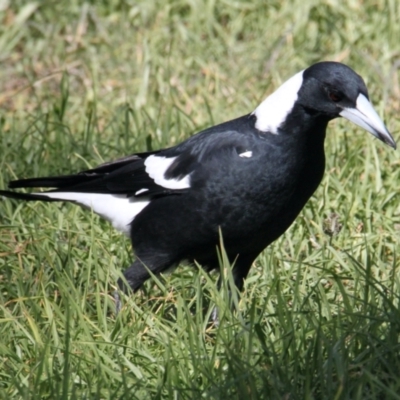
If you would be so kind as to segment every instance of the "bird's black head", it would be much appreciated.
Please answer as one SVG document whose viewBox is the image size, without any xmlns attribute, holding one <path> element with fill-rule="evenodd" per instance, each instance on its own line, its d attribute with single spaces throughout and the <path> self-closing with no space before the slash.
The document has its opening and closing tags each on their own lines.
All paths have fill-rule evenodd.
<svg viewBox="0 0 400 400">
<path fill-rule="evenodd" d="M 303 71 L 303 82 L 298 93 L 298 98 L 297 102 L 310 111 L 320 113 L 330 119 L 339 117 L 344 108 L 355 108 L 358 96 L 361 94 L 368 100 L 368 92 L 365 84 L 362 78 L 346 65 L 335 62 L 320 62 L 311 66 Z"/>
<path fill-rule="evenodd" d="M 297 104 L 303 107 L 311 113 L 320 115 L 328 120 L 341 116 L 349 120 L 362 127 L 390 146 L 395 148 L 396 144 L 382 121 L 373 108 L 369 100 L 368 92 L 365 84 L 362 78 L 349 67 L 343 64 L 335 62 L 321 62 L 311 66 L 303 71 L 301 85 L 297 95 Z"/>
</svg>

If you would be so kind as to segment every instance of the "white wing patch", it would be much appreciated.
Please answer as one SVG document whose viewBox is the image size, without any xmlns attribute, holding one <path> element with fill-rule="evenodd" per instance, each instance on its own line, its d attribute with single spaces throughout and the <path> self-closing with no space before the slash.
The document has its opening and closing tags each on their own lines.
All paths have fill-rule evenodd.
<svg viewBox="0 0 400 400">
<path fill-rule="evenodd" d="M 148 199 L 140 199 L 128 198 L 123 195 L 100 194 L 90 193 L 62 192 L 47 193 L 49 192 L 38 193 L 34 193 L 34 194 L 60 200 L 73 201 L 87 208 L 91 209 L 96 213 L 111 222 L 115 228 L 129 236 L 130 230 L 130 224 L 134 219 L 150 202 Z"/>
<path fill-rule="evenodd" d="M 257 107 L 253 113 L 257 118 L 255 126 L 258 130 L 265 132 L 269 132 L 274 134 L 278 134 L 278 130 L 281 125 L 294 106 L 294 104 L 298 97 L 298 92 L 303 82 L 303 71 L 301 71 L 285 82 L 274 92 L 269 96 Z"/>
<path fill-rule="evenodd" d="M 142 188 L 144 189 L 141 189 L 135 192 L 135 196 L 136 196 L 138 195 L 146 192 L 150 190 L 146 188 Z"/>
<path fill-rule="evenodd" d="M 252 151 L 246 151 L 244 152 L 239 154 L 239 157 L 246 158 L 251 158 L 252 156 Z"/>
<path fill-rule="evenodd" d="M 191 176 L 187 175 L 181 179 L 165 179 L 165 173 L 172 164 L 177 157 L 168 157 L 152 155 L 146 159 L 144 163 L 146 172 L 155 182 L 158 185 L 168 189 L 185 189 L 190 187 L 190 177 Z"/>
</svg>

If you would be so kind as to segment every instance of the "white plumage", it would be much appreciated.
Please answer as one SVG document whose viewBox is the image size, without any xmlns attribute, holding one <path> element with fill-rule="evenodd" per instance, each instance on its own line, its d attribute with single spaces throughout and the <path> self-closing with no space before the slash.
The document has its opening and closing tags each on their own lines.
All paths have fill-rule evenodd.
<svg viewBox="0 0 400 400">
<path fill-rule="evenodd" d="M 54 199 L 72 201 L 92 210 L 97 214 L 110 221 L 115 228 L 120 231 L 129 236 L 130 232 L 130 224 L 133 220 L 150 202 L 148 199 L 136 199 L 133 197 L 128 198 L 124 195 L 99 194 L 93 193 L 67 192 L 46 192 L 44 193 L 34 193 L 41 196 Z"/>
<path fill-rule="evenodd" d="M 177 157 L 170 157 L 168 158 L 163 156 L 151 155 L 145 160 L 144 165 L 145 165 L 147 174 L 154 180 L 156 184 L 168 189 L 183 189 L 190 188 L 190 176 L 188 175 L 179 180 L 177 179 L 166 179 L 165 174 L 168 169 L 172 164 Z"/>
<path fill-rule="evenodd" d="M 278 134 L 278 130 L 282 123 L 286 120 L 286 116 L 290 113 L 298 97 L 298 93 L 303 82 L 303 71 L 301 71 L 288 80 L 269 96 L 257 107 L 253 113 L 258 118 L 255 127 L 259 130 L 265 132 L 269 132 L 274 134 Z"/>
</svg>

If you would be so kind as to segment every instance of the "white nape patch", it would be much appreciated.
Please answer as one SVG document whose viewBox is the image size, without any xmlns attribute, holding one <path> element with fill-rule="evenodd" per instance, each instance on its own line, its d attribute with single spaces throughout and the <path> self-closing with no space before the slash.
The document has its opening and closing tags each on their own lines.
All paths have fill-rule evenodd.
<svg viewBox="0 0 400 400">
<path fill-rule="evenodd" d="M 246 158 L 251 158 L 253 153 L 251 152 L 253 151 L 248 151 L 244 152 L 240 154 L 239 153 L 239 157 Z"/>
<path fill-rule="evenodd" d="M 129 236 L 130 230 L 130 224 L 134 219 L 150 202 L 148 199 L 144 200 L 140 199 L 128 198 L 123 195 L 100 194 L 88 193 L 64 192 L 55 192 L 53 193 L 43 192 L 41 193 L 33 193 L 38 195 L 60 200 L 73 201 L 87 208 L 91 209 L 96 213 L 111 222 L 115 228 Z"/>
<path fill-rule="evenodd" d="M 154 180 L 156 184 L 168 189 L 184 189 L 190 187 L 190 176 L 188 175 L 179 180 L 177 179 L 166 179 L 165 174 L 168 169 L 177 157 L 172 157 L 168 158 L 163 156 L 151 155 L 145 160 L 144 164 L 146 168 L 146 171 L 150 177 Z"/>
<path fill-rule="evenodd" d="M 150 190 L 146 188 L 142 188 L 144 189 L 141 189 L 135 192 L 135 196 L 136 196 L 138 195 L 146 192 Z"/>
<path fill-rule="evenodd" d="M 284 83 L 274 92 L 269 96 L 257 107 L 253 113 L 257 118 L 255 126 L 258 130 L 265 132 L 269 132 L 274 134 L 278 134 L 278 129 L 284 121 L 292 109 L 298 97 L 298 92 L 303 82 L 303 70 L 295 75 Z"/>
</svg>

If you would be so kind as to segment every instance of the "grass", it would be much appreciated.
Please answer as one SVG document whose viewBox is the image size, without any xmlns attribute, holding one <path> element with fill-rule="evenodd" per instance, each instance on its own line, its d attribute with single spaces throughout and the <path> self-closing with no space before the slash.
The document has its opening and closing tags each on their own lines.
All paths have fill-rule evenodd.
<svg viewBox="0 0 400 400">
<path fill-rule="evenodd" d="M 226 287 L 220 294 L 215 287 L 216 276 L 208 276 L 199 268 L 181 266 L 173 273 L 147 282 L 143 291 L 125 300 L 121 314 L 115 317 L 112 293 L 121 271 L 132 262 L 129 242 L 96 216 L 75 206 L 0 201 L 0 398 L 33 399 L 201 399 L 400 399 L 400 344 L 399 275 L 400 183 L 398 154 L 348 122 L 338 121 L 330 124 L 326 145 L 327 165 L 324 181 L 289 231 L 260 255 L 250 273 L 238 311 L 233 313 L 226 303 Z M 346 62 L 365 78 L 374 104 L 398 140 L 400 100 L 399 71 L 400 4 L 393 0 L 339 2 L 330 0 L 254 1 L 173 0 L 169 1 L 115 0 L 98 2 L 4 1 L 0 1 L 0 188 L 4 188 L 10 179 L 66 173 L 131 153 L 173 145 L 201 129 L 248 112 L 284 80 L 315 61 L 327 59 Z M 220 326 L 210 324 L 210 314 L 216 304 L 220 310 Z M 222 269 L 229 283 L 229 268 L 222 254 Z"/>
</svg>

